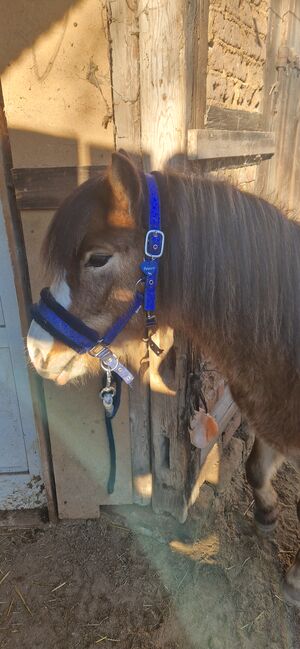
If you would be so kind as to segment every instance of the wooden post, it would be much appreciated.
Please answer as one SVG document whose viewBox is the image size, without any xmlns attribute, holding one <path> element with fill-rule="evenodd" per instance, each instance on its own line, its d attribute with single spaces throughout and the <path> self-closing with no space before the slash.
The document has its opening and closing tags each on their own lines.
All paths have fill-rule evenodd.
<svg viewBox="0 0 300 649">
<path fill-rule="evenodd" d="M 112 87 L 115 134 L 115 144 L 117 149 L 122 148 L 135 155 L 139 161 L 141 152 L 140 90 L 139 55 L 139 25 L 137 0 L 126 1 L 122 0 L 107 1 L 107 7 L 109 30 L 110 53 L 112 72 Z M 140 366 L 140 361 L 145 354 L 145 346 L 143 342 L 138 348 L 132 346 L 128 348 L 128 363 L 139 376 L 135 381 L 133 387 L 129 392 L 129 421 L 131 437 L 132 476 L 133 484 L 133 502 L 144 505 L 149 504 L 151 500 L 152 484 L 150 453 L 149 400 L 149 383 L 148 372 L 144 372 L 145 365 Z"/>
<path fill-rule="evenodd" d="M 175 167 L 186 153 L 188 126 L 199 127 L 204 124 L 207 48 L 208 0 L 195 0 L 188 5 L 182 0 L 162 0 L 159 4 L 155 0 L 145 1 L 139 3 L 140 55 L 141 145 L 145 163 L 150 160 L 152 169 L 162 168 L 166 163 Z M 159 359 L 151 355 L 150 366 L 150 385 L 151 389 L 150 408 L 152 455 L 153 489 L 152 504 L 155 511 L 168 511 L 183 521 L 187 515 L 189 497 L 193 480 L 192 473 L 199 468 L 200 453 L 192 451 L 184 420 L 187 377 L 190 363 L 187 344 L 179 335 L 169 330 L 165 333 L 159 331 L 156 336 L 158 344 L 164 349 L 164 353 Z"/>
<path fill-rule="evenodd" d="M 140 87 L 139 64 L 139 32 L 137 0 L 131 0 L 127 2 L 120 0 L 107 0 L 107 13 L 108 17 L 112 84 L 113 107 L 116 149 L 122 148 L 133 153 L 140 153 Z"/>
<path fill-rule="evenodd" d="M 206 112 L 206 85 L 208 54 L 208 31 L 209 9 L 209 0 L 193 0 L 188 3 L 186 21 L 186 59 L 189 66 L 189 72 L 187 78 L 187 127 L 191 129 L 199 129 L 204 127 L 205 116 Z"/>
<path fill-rule="evenodd" d="M 205 124 L 209 0 L 191 0 L 188 4 L 183 0 L 131 0 L 125 3 L 117 0 L 108 2 L 116 147 L 124 147 L 135 153 L 142 153 L 145 170 L 164 168 L 166 164 L 171 166 L 186 165 L 187 139 L 188 129 L 203 129 Z M 151 470 L 153 478 L 152 504 L 155 511 L 169 511 L 181 521 L 185 520 L 201 464 L 200 450 L 192 448 L 187 430 L 188 379 L 192 366 L 192 357 L 186 341 L 176 331 L 157 332 L 156 341 L 165 351 L 159 359 L 150 354 L 150 405 L 148 401 L 145 388 L 140 381 L 137 391 L 130 395 L 130 409 L 134 495 L 134 502 L 145 502 L 138 488 L 140 477 L 144 475 L 146 490 L 148 468 L 150 476 L 149 448 L 151 455 Z M 132 364 L 137 365 L 141 350 L 131 357 Z M 146 421 L 150 422 L 151 443 Z"/>
<path fill-rule="evenodd" d="M 275 131 L 276 148 L 274 157 L 269 161 L 263 162 L 259 169 L 256 191 L 266 196 L 269 200 L 278 201 L 281 206 L 293 210 L 298 209 L 300 194 L 298 179 L 299 165 L 297 150 L 299 146 L 299 103 L 300 79 L 296 60 L 292 61 L 293 56 L 298 55 L 298 66 L 300 53 L 299 41 L 300 37 L 300 20 L 296 11 L 298 4 L 295 0 L 271 0 L 268 30 L 266 65 L 265 70 L 263 116 L 265 129 Z"/>
</svg>

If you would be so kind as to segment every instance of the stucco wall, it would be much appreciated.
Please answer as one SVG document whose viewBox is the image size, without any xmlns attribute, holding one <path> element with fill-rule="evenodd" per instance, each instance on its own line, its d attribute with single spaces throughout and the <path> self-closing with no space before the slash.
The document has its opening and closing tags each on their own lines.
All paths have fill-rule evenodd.
<svg viewBox="0 0 300 649">
<path fill-rule="evenodd" d="M 263 94 L 263 78 L 266 53 L 266 42 L 269 4 L 268 0 L 211 0 L 209 18 L 207 94 L 207 100 L 208 104 L 259 112 L 262 108 Z"/>
</svg>

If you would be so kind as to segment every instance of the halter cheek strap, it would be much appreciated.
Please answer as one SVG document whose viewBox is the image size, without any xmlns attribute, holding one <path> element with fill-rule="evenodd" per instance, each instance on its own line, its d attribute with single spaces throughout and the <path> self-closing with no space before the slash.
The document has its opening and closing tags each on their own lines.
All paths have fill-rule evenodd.
<svg viewBox="0 0 300 649">
<path fill-rule="evenodd" d="M 156 307 L 156 292 L 158 277 L 158 259 L 162 256 L 164 248 L 164 234 L 161 230 L 161 217 L 160 200 L 158 187 L 154 176 L 150 174 L 146 174 L 146 180 L 148 188 L 149 214 L 148 230 L 146 235 L 144 248 L 145 258 L 140 267 L 144 275 L 145 286 L 144 295 L 144 309 L 146 313 L 152 312 L 152 320 Z"/>
</svg>

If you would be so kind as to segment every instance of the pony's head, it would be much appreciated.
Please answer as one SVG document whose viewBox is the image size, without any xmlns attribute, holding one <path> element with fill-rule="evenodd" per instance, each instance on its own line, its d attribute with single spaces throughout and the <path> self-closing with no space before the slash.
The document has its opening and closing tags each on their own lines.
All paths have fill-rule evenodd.
<svg viewBox="0 0 300 649">
<path fill-rule="evenodd" d="M 139 266 L 143 256 L 144 227 L 142 221 L 144 193 L 142 176 L 125 154 L 117 153 L 112 156 L 112 164 L 107 172 L 82 184 L 66 199 L 56 213 L 50 225 L 43 247 L 43 256 L 51 278 L 51 292 L 59 303 L 102 335 L 127 308 L 133 299 L 136 283 L 140 276 Z M 98 369 L 99 363 L 88 354 L 78 355 L 74 350 L 55 340 L 33 320 L 28 333 L 27 344 L 31 361 L 40 375 L 62 384 L 83 375 L 89 370 Z M 144 319 L 137 313 L 126 327 L 126 338 L 141 334 Z"/>
</svg>

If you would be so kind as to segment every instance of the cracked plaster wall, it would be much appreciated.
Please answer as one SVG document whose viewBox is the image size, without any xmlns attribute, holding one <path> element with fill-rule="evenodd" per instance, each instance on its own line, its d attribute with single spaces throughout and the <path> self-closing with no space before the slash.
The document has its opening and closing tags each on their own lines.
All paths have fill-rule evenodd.
<svg viewBox="0 0 300 649">
<path fill-rule="evenodd" d="M 269 0 L 262 0 L 211 0 L 209 17 L 207 95 L 207 105 L 215 105 L 227 108 L 258 112 L 262 111 L 264 66 L 266 58 L 266 43 L 268 24 Z"/>
</svg>

